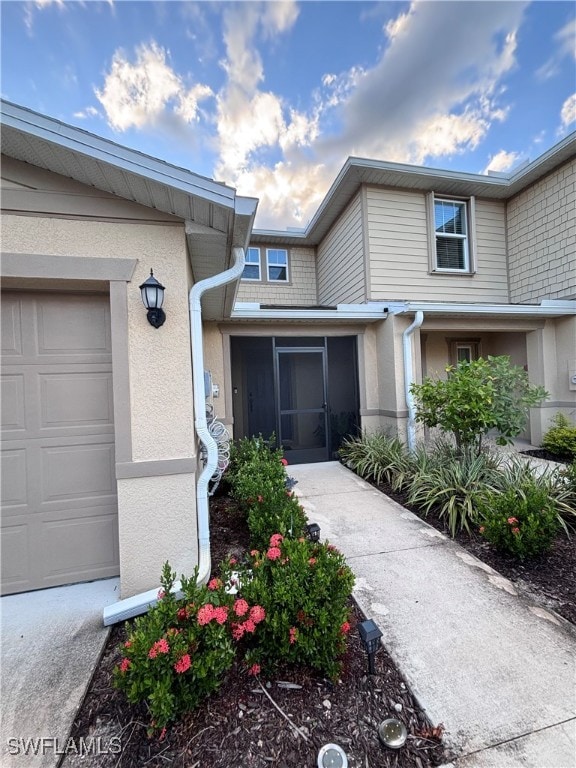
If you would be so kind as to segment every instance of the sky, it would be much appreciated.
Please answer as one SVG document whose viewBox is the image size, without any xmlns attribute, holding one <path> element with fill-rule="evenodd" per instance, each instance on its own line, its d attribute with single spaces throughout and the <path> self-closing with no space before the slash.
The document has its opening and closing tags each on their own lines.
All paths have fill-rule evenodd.
<svg viewBox="0 0 576 768">
<path fill-rule="evenodd" d="M 234 187 L 238 194 L 260 198 L 256 228 L 305 228 L 349 156 L 478 173 L 507 172 L 546 151 L 576 128 L 576 4 L 570 1 L 428 0 L 369 2 L 276 0 L 223 2 L 47 0 L 0 2 L 2 47 L 0 81 L 3 98 Z"/>
</svg>

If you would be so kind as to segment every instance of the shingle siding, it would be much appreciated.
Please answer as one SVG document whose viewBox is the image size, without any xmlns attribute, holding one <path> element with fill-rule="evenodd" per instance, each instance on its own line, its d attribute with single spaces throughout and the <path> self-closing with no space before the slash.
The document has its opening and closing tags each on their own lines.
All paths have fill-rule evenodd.
<svg viewBox="0 0 576 768">
<path fill-rule="evenodd" d="M 258 302 L 262 304 L 271 304 L 293 306 L 309 306 L 317 304 L 315 252 L 314 248 L 287 248 L 289 263 L 289 283 L 273 282 L 241 281 L 237 296 L 237 302 Z M 266 248 L 259 245 L 261 252 L 262 268 L 262 275 L 265 276 L 266 267 L 265 256 Z"/>
<path fill-rule="evenodd" d="M 530 188 L 509 201 L 507 214 L 510 287 L 510 298 L 513 303 L 537 303 L 543 299 L 576 299 L 576 160 L 572 160 Z"/>
</svg>

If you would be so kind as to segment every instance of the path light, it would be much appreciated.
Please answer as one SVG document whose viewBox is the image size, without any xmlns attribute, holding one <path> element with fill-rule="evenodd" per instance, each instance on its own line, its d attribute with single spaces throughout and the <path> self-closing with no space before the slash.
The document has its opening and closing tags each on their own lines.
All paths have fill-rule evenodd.
<svg viewBox="0 0 576 768">
<path fill-rule="evenodd" d="M 320 530 L 321 530 L 319 525 L 315 523 L 311 523 L 306 526 L 309 539 L 313 542 L 318 542 L 320 538 Z"/>
<path fill-rule="evenodd" d="M 382 633 L 373 620 L 369 619 L 359 624 L 359 632 L 362 643 L 368 655 L 369 667 L 369 674 L 375 674 L 374 659 L 375 654 L 380 645 L 380 638 L 382 637 Z"/>
<path fill-rule="evenodd" d="M 407 737 L 407 730 L 404 724 L 400 721 L 394 718 L 389 718 L 381 722 L 378 728 L 378 735 L 380 740 L 387 748 L 398 749 L 405 744 Z"/>
<path fill-rule="evenodd" d="M 142 300 L 145 307 L 148 311 L 147 316 L 148 321 L 153 327 L 158 328 L 165 322 L 166 316 L 162 308 L 165 288 L 157 280 L 153 275 L 153 271 L 151 268 L 150 277 L 140 286 Z"/>
<path fill-rule="evenodd" d="M 330 743 L 323 746 L 319 751 L 317 763 L 318 768 L 348 768 L 348 762 L 346 754 L 339 745 Z"/>
</svg>

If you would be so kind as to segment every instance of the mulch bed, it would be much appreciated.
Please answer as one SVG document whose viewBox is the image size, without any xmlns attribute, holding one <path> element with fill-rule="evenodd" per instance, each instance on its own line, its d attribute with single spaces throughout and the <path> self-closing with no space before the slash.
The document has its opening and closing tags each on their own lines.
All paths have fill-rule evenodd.
<svg viewBox="0 0 576 768">
<path fill-rule="evenodd" d="M 569 458 L 565 456 L 560 456 L 549 451 L 545 449 L 530 449 L 532 450 L 521 451 L 520 453 L 524 455 L 555 462 L 563 464 L 570 464 L 573 459 Z"/>
<path fill-rule="evenodd" d="M 118 648 L 126 636 L 123 627 L 114 627 L 71 734 L 73 740 L 99 739 L 102 748 L 100 756 L 67 755 L 62 762 L 62 768 L 144 768 L 231 768 L 311 768 L 317 764 L 318 750 L 326 743 L 337 743 L 347 752 L 350 768 L 430 768 L 450 759 L 440 740 L 442 726 L 428 722 L 384 648 L 376 654 L 375 675 L 367 675 L 367 658 L 358 638 L 357 623 L 365 619 L 352 601 L 351 630 L 340 681 L 333 683 L 304 668 L 294 667 L 282 669 L 271 679 L 248 677 L 243 668 L 233 668 L 219 691 L 208 699 L 204 705 L 169 728 L 163 741 L 148 737 L 147 728 L 150 718 L 144 705 L 136 707 L 128 704 L 123 694 L 111 686 L 111 672 L 120 659 Z M 216 565 L 229 555 L 240 556 L 248 549 L 248 534 L 244 516 L 226 496 L 211 501 L 212 560 Z M 399 750 L 386 749 L 378 741 L 377 726 L 384 718 L 392 716 L 403 720 L 409 735 L 406 745 Z M 107 744 L 117 744 L 118 737 L 122 746 L 121 754 L 106 749 Z M 296 732 L 284 715 L 290 718 L 302 733 Z"/>
<path fill-rule="evenodd" d="M 345 748 L 351 768 L 429 768 L 450 760 L 439 738 L 442 728 L 428 722 L 384 648 L 376 655 L 376 675 L 367 675 L 367 659 L 355 628 L 364 617 L 352 601 L 352 628 L 340 680 L 334 684 L 303 668 L 283 668 L 272 679 L 249 678 L 242 667 L 234 667 L 218 692 L 208 699 L 203 706 L 171 727 L 162 741 L 148 736 L 149 716 L 145 706 L 129 706 L 123 694 L 111 687 L 111 673 L 120 658 L 118 648 L 126 636 L 122 626 L 114 627 L 70 736 L 78 743 L 81 738 L 99 740 L 101 755 L 67 755 L 60 768 L 143 768 L 228 768 L 235 765 L 244 768 L 302 768 L 315 766 L 319 747 L 333 741 Z M 519 590 L 576 625 L 576 537 L 559 536 L 549 553 L 522 563 L 491 548 L 479 535 L 462 532 L 456 536 L 457 543 L 515 583 Z M 216 565 L 230 555 L 241 557 L 250 546 L 243 512 L 225 495 L 211 501 L 212 562 Z M 378 741 L 376 727 L 387 716 L 397 717 L 406 724 L 410 738 L 401 750 L 385 749 Z M 382 484 L 379 489 L 410 510 L 405 498 Z M 425 519 L 438 530 L 448 534 L 444 521 L 431 514 Z M 122 749 L 119 755 L 105 749 L 113 736 L 120 739 Z M 289 724 L 285 715 L 299 728 L 300 734 Z M 261 682 L 272 700 L 262 690 Z"/>
</svg>

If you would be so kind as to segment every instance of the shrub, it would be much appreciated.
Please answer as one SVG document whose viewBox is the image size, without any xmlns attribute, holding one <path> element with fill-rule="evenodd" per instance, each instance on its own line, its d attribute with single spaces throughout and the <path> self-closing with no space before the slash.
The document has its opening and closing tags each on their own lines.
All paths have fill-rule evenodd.
<svg viewBox="0 0 576 768">
<path fill-rule="evenodd" d="M 261 605 L 266 610 L 266 619 L 253 639 L 248 654 L 249 663 L 273 666 L 279 662 L 300 663 L 307 665 L 333 678 L 338 675 L 340 668 L 338 658 L 345 650 L 347 633 L 350 629 L 347 603 L 354 583 L 354 578 L 341 553 L 328 543 L 312 543 L 306 539 L 283 538 L 279 533 L 271 537 L 266 548 L 252 551 L 250 565 L 252 576 L 242 587 L 242 594 L 249 602 Z"/>
<path fill-rule="evenodd" d="M 342 461 L 360 476 L 377 484 L 384 482 L 390 485 L 396 490 L 402 490 L 410 480 L 413 472 L 413 461 L 405 446 L 400 439 L 382 432 L 363 434 L 358 437 L 347 438 L 343 443 L 339 452 Z"/>
<path fill-rule="evenodd" d="M 423 462 L 419 463 L 410 486 L 408 501 L 420 509 L 425 516 L 434 510 L 441 518 L 445 518 L 452 536 L 463 528 L 469 531 L 472 524 L 476 523 L 478 500 L 488 491 L 498 489 L 500 478 L 497 459 L 485 452 L 477 454 L 470 450 L 461 452 L 444 445 L 429 454 Z"/>
<path fill-rule="evenodd" d="M 553 427 L 548 430 L 544 436 L 542 442 L 542 447 L 554 454 L 563 457 L 576 459 L 576 426 L 572 425 L 566 416 L 559 412 L 552 421 Z"/>
<path fill-rule="evenodd" d="M 230 479 L 233 497 L 247 510 L 247 519 L 252 547 L 266 547 L 271 535 L 276 532 L 297 537 L 303 534 L 307 522 L 305 512 L 289 488 L 290 482 L 285 469 L 286 460 L 282 457 L 282 451 L 271 447 L 269 443 L 261 438 L 242 439 L 234 450 Z"/>
<path fill-rule="evenodd" d="M 514 555 L 521 559 L 534 556 L 549 549 L 558 531 L 559 526 L 557 514 L 553 503 L 543 488 L 533 482 L 498 493 L 491 493 L 480 502 L 479 509 L 481 525 L 479 529 L 481 535 L 498 549 Z"/>
<path fill-rule="evenodd" d="M 176 575 L 166 562 L 161 579 L 162 587 L 157 605 L 146 614 L 126 624 L 128 639 L 121 649 L 123 659 L 113 672 L 113 684 L 123 691 L 131 703 L 146 701 L 152 718 L 152 728 L 163 728 L 177 716 L 198 706 L 204 698 L 218 688 L 225 674 L 231 667 L 236 654 L 232 634 L 235 621 L 234 596 L 226 593 L 222 580 L 214 580 L 206 587 L 197 584 L 197 569 L 191 579 L 182 578 L 182 598 L 177 598 L 172 591 Z"/>
</svg>

